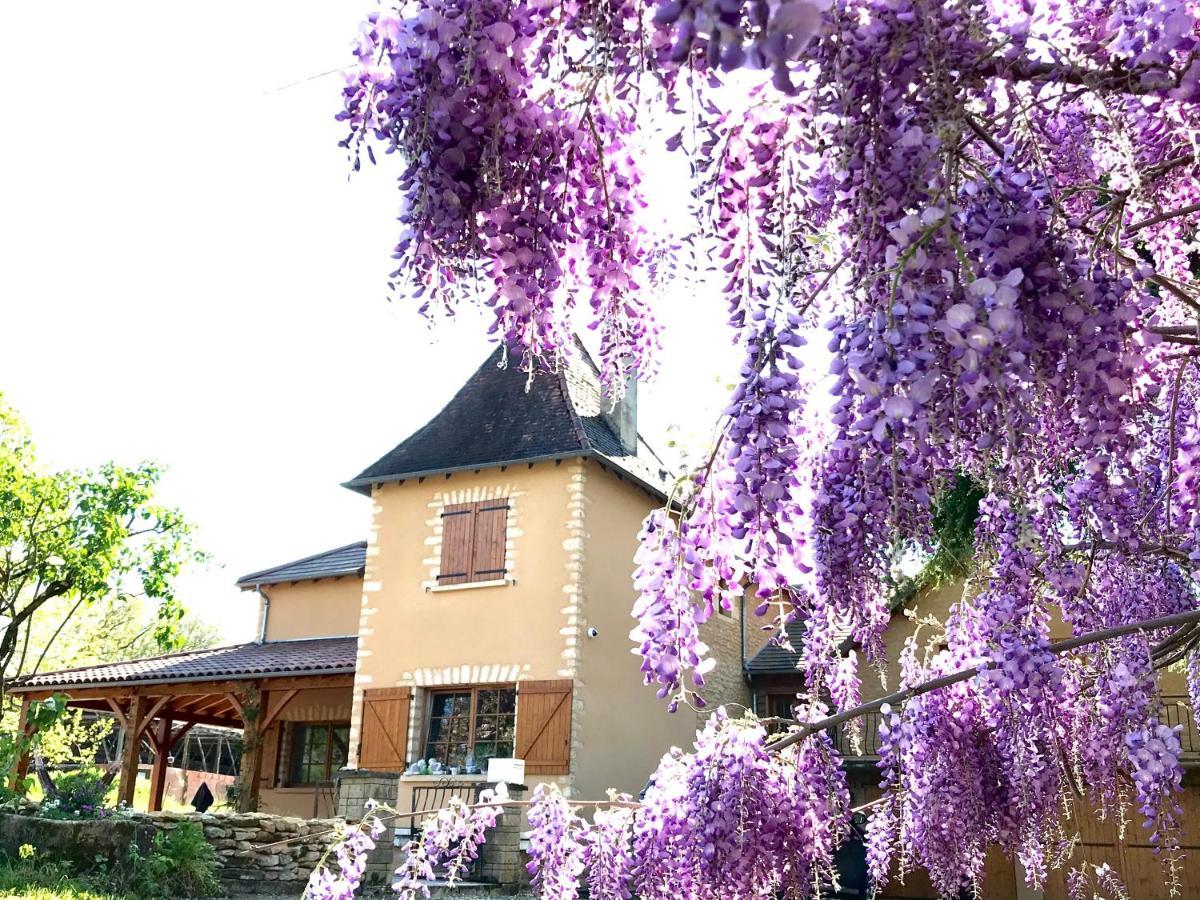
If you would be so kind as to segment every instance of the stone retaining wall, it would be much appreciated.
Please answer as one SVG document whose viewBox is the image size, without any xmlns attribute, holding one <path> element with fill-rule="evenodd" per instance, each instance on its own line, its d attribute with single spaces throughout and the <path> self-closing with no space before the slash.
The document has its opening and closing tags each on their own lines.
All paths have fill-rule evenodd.
<svg viewBox="0 0 1200 900">
<path fill-rule="evenodd" d="M 142 853 L 149 852 L 156 831 L 170 831 L 183 821 L 198 824 L 217 854 L 217 874 L 227 894 L 270 894 L 300 896 L 312 870 L 336 837 L 342 819 L 311 820 L 260 813 L 230 813 L 134 812 L 101 820 L 81 821 L 55 821 L 22 814 L 0 814 L 0 854 L 17 855 L 20 845 L 29 843 L 52 858 L 74 860 L 86 866 L 105 859 L 116 864 L 133 845 Z M 522 817 L 518 810 L 509 810 L 483 846 L 475 877 L 511 890 L 528 883 L 527 854 L 520 849 Z M 369 860 L 365 881 L 370 886 L 386 885 L 399 860 L 390 827 Z M 361 818 L 362 793 L 371 798 L 387 787 L 394 777 L 363 774 L 355 791 L 347 791 L 343 805 L 349 819 Z M 522 788 L 509 788 L 515 800 L 521 798 Z"/>
<path fill-rule="evenodd" d="M 28 815 L 0 813 L 0 852 L 11 857 L 16 857 L 22 844 L 30 844 L 40 853 L 45 853 L 52 859 L 61 859 L 87 866 L 103 861 L 111 865 L 118 863 L 132 846 L 144 853 L 149 851 L 153 841 L 154 829 L 146 824 L 116 818 L 89 822 L 70 822 L 36 818 Z"/>
<path fill-rule="evenodd" d="M 163 812 L 139 813 L 93 821 L 56 821 L 15 814 L 0 814 L 0 851 L 15 856 L 21 844 L 28 843 L 56 858 L 68 858 L 92 865 L 101 857 L 116 862 L 132 844 L 143 853 L 149 851 L 156 830 L 169 831 L 183 821 L 198 824 L 217 854 L 217 875 L 226 891 L 233 894 L 284 894 L 298 897 L 314 867 L 335 837 L 331 830 L 337 828 L 340 820 L 308 820 L 264 814 L 207 814 Z"/>
<path fill-rule="evenodd" d="M 339 820 L 309 820 L 258 813 L 232 814 L 161 813 L 131 813 L 128 821 L 152 826 L 159 830 L 170 830 L 180 822 L 194 822 L 202 827 L 206 838 L 216 851 L 218 864 L 217 876 L 229 893 L 298 895 L 306 884 L 310 873 L 334 839 L 333 830 L 339 826 Z"/>
</svg>

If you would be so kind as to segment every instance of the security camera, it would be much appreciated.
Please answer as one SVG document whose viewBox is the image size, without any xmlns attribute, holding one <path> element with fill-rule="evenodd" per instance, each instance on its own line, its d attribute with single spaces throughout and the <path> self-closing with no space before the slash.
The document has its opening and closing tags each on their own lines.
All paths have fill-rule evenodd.
<svg viewBox="0 0 1200 900">
<path fill-rule="evenodd" d="M 589 638 L 597 638 L 599 633 L 597 628 L 593 627 L 589 627 L 586 633 Z"/>
</svg>

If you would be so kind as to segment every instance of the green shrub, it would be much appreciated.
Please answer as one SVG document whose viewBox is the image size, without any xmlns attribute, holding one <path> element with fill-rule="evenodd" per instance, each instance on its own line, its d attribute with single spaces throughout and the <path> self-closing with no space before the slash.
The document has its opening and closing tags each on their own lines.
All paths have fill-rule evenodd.
<svg viewBox="0 0 1200 900">
<path fill-rule="evenodd" d="M 207 897 L 216 895 L 220 886 L 216 876 L 216 857 L 213 848 L 207 841 L 200 826 L 190 822 L 181 822 L 168 832 L 157 832 L 150 855 L 136 859 L 131 867 L 127 891 L 142 897 Z"/>
</svg>

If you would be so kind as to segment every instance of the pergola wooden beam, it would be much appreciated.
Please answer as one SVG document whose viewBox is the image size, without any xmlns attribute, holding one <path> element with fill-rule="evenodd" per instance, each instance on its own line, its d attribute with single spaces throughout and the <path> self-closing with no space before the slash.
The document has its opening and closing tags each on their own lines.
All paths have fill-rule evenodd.
<svg viewBox="0 0 1200 900">
<path fill-rule="evenodd" d="M 230 715 L 208 715 L 192 713 L 187 708 L 178 710 L 172 708 L 173 718 L 180 722 L 186 721 L 193 725 L 204 725 L 223 728 L 240 729 L 242 722 L 230 711 Z M 103 701 L 85 700 L 69 702 L 71 707 L 102 712 L 111 712 L 110 708 Z"/>
<path fill-rule="evenodd" d="M 211 710 L 219 710 L 227 706 L 231 711 L 236 712 L 236 708 L 230 703 L 228 697 L 224 695 L 214 697 L 204 697 L 187 707 L 188 714 L 203 715 L 209 715 Z"/>
<path fill-rule="evenodd" d="M 113 714 L 122 730 L 127 732 L 128 726 L 125 711 L 117 701 L 112 696 L 104 699 L 107 706 Z"/>
<path fill-rule="evenodd" d="M 266 711 L 266 699 L 264 699 L 264 712 L 258 724 L 258 728 L 260 732 L 265 732 L 270 729 L 277 719 L 280 714 L 299 693 L 299 689 L 294 688 L 284 693 L 279 702 L 275 705 L 273 709 Z"/>
<path fill-rule="evenodd" d="M 247 722 L 247 718 L 244 705 L 241 698 L 239 698 L 235 692 L 231 691 L 224 694 L 224 699 L 236 712 L 243 723 Z"/>
<path fill-rule="evenodd" d="M 144 731 L 149 724 L 170 700 L 170 697 L 161 697 L 156 699 L 145 714 L 141 724 L 141 730 L 138 736 Z"/>
<path fill-rule="evenodd" d="M 218 695 L 242 690 L 247 683 L 261 684 L 262 689 L 273 691 L 286 691 L 296 688 L 302 690 L 324 688 L 352 687 L 354 680 L 353 672 L 342 674 L 280 677 L 257 679 L 181 682 L 128 685 L 110 685 L 97 687 L 86 685 L 59 685 L 52 688 L 33 690 L 22 690 L 19 686 L 10 689 L 10 693 L 33 700 L 43 700 L 55 695 L 66 694 L 73 700 L 114 698 L 123 699 L 137 693 L 146 696 L 175 696 Z"/>
</svg>

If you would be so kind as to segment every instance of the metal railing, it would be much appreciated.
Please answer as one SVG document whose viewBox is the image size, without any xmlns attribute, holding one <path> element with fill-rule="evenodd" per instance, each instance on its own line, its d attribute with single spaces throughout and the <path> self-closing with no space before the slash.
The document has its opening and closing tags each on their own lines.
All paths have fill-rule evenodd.
<svg viewBox="0 0 1200 900">
<path fill-rule="evenodd" d="M 848 723 L 837 727 L 833 736 L 839 754 L 845 759 L 874 760 L 878 758 L 880 741 L 879 726 L 882 720 L 882 714 L 877 711 L 871 711 L 857 718 L 860 741 L 859 751 L 854 748 Z"/>
<path fill-rule="evenodd" d="M 1183 758 L 1194 763 L 1200 760 L 1200 732 L 1197 728 L 1189 698 L 1185 695 L 1166 695 L 1161 698 L 1162 702 L 1159 717 L 1160 721 L 1170 726 L 1180 726 L 1179 737 Z"/>
</svg>

